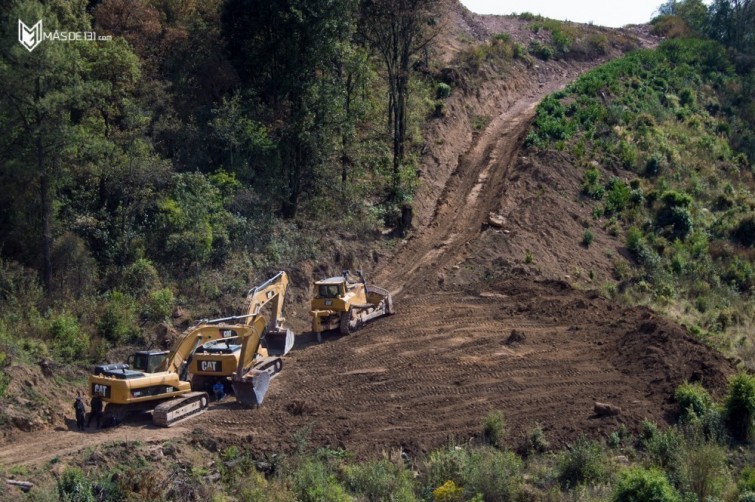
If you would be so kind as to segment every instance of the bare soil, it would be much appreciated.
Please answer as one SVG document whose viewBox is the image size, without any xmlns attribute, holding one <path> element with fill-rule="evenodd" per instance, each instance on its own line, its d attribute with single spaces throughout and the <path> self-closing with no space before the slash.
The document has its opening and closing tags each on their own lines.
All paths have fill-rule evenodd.
<svg viewBox="0 0 755 502">
<path fill-rule="evenodd" d="M 415 455 L 452 442 L 461 443 L 479 435 L 485 416 L 493 410 L 503 411 L 508 425 L 510 444 L 515 445 L 538 423 L 555 448 L 575 439 L 580 434 L 606 437 L 623 424 L 636 431 L 644 418 L 661 424 L 674 419 L 675 408 L 671 398 L 675 387 L 684 380 L 699 381 L 718 394 L 724 389 L 729 371 L 728 361 L 687 335 L 683 329 L 644 308 L 622 308 L 594 293 L 576 291 L 561 281 L 533 282 L 527 277 L 514 277 L 453 291 L 420 291 L 403 293 L 397 315 L 376 321 L 358 333 L 343 337 L 333 335 L 324 342 L 293 353 L 286 362 L 286 368 L 274 382 L 263 406 L 256 410 L 212 410 L 198 420 L 200 428 L 224 437 L 237 433 L 260 451 L 292 450 L 295 432 L 312 444 L 346 448 L 366 458 L 398 447 Z M 620 416 L 598 418 L 592 409 L 596 401 L 622 407 Z"/>
</svg>

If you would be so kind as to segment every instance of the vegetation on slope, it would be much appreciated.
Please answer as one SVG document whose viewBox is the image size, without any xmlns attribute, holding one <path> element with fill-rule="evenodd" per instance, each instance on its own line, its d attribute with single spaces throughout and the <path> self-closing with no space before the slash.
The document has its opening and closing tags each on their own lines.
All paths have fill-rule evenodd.
<svg viewBox="0 0 755 502">
<path fill-rule="evenodd" d="M 697 39 L 676 39 L 665 42 L 655 51 L 639 51 L 588 73 L 565 90 L 547 98 L 539 107 L 534 128 L 527 138 L 527 145 L 537 150 L 555 148 L 569 153 L 577 166 L 583 169 L 584 182 L 580 197 L 593 207 L 593 217 L 604 229 L 619 239 L 623 235 L 632 266 L 620 258 L 615 259 L 614 277 L 619 281 L 618 293 L 631 303 L 651 303 L 685 322 L 693 332 L 753 363 L 753 341 L 751 337 L 755 308 L 754 226 L 755 222 L 755 170 L 754 102 L 748 93 L 753 75 L 737 73 L 725 47 L 714 41 Z"/>
<path fill-rule="evenodd" d="M 56 458 L 43 467 L 13 467 L 4 475 L 39 481 L 31 493 L 31 500 L 116 501 L 137 499 L 156 500 L 329 501 L 428 501 L 437 502 L 539 500 L 595 500 L 659 502 L 697 501 L 750 501 L 755 493 L 755 472 L 752 468 L 752 452 L 732 452 L 728 448 L 739 433 L 738 423 L 755 415 L 755 378 L 742 374 L 733 379 L 723 405 L 715 402 L 699 384 L 686 384 L 677 389 L 678 424 L 664 431 L 648 421 L 636 436 L 620 424 L 605 442 L 579 438 L 564 451 L 550 451 L 546 431 L 537 425 L 530 431 L 508 431 L 503 413 L 492 411 L 480 428 L 479 437 L 462 444 L 453 444 L 413 458 L 399 448 L 385 454 L 380 458 L 361 462 L 344 449 L 310 446 L 306 429 L 295 432 L 297 451 L 289 455 L 256 455 L 253 444 L 240 447 L 230 438 L 215 440 L 195 433 L 190 440 L 171 441 L 156 445 L 113 443 L 90 449 L 72 458 Z M 9 500 L 15 488 L 0 486 Z"/>
</svg>

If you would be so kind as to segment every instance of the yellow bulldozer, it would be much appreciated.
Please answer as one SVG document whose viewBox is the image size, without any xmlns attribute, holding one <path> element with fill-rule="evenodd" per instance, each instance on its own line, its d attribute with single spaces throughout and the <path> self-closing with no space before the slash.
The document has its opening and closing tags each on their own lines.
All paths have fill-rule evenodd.
<svg viewBox="0 0 755 502">
<path fill-rule="evenodd" d="M 208 393 L 203 390 L 193 390 L 188 377 L 197 353 L 207 361 L 225 363 L 238 401 L 245 406 L 257 406 L 261 404 L 271 379 L 282 367 L 281 359 L 293 346 L 293 332 L 281 327 L 281 305 L 287 284 L 286 274 L 282 272 L 250 293 L 247 300 L 251 314 L 240 317 L 248 319 L 246 323 L 237 323 L 239 318 L 228 318 L 202 321 L 184 332 L 171 351 L 139 351 L 129 357 L 127 363 L 97 365 L 89 379 L 89 389 L 92 396 L 99 395 L 105 403 L 105 423 L 118 423 L 131 413 L 152 411 L 153 422 L 157 425 L 168 427 L 204 411 L 209 403 Z M 278 298 L 273 320 L 269 323 L 258 311 L 267 301 Z M 207 346 L 227 347 L 230 352 L 214 354 L 203 350 Z"/>
<path fill-rule="evenodd" d="M 249 290 L 246 296 L 243 315 L 220 320 L 231 323 L 252 324 L 261 314 L 262 308 L 272 302 L 272 315 L 268 324 L 266 334 L 254 350 L 242 350 L 244 342 L 243 338 L 224 339 L 205 344 L 197 348 L 189 366 L 189 372 L 192 376 L 191 383 L 192 391 L 208 391 L 219 380 L 227 386 L 231 385 L 231 377 L 237 373 L 240 364 L 243 370 L 249 370 L 253 365 L 258 369 L 264 369 L 268 366 L 265 361 L 271 357 L 272 371 L 267 370 L 273 375 L 282 369 L 282 359 L 276 356 L 287 354 L 292 347 L 294 340 L 293 332 L 284 327 L 283 307 L 289 282 L 286 272 L 281 271 L 263 284 Z"/>
<path fill-rule="evenodd" d="M 367 283 L 362 271 L 357 271 L 356 276 L 347 270 L 343 272 L 341 276 L 332 277 L 315 282 L 315 296 L 311 302 L 312 331 L 317 334 L 318 341 L 321 341 L 321 332 L 338 329 L 341 334 L 349 334 L 358 329 L 365 323 L 376 318 L 394 313 L 393 301 L 390 292 L 385 289 Z"/>
</svg>

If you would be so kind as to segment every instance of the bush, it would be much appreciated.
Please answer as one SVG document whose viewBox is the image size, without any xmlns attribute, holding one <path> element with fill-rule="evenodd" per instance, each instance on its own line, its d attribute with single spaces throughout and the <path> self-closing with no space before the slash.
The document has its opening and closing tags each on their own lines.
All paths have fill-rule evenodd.
<svg viewBox="0 0 755 502">
<path fill-rule="evenodd" d="M 161 321 L 169 317 L 172 313 L 175 300 L 172 291 L 167 287 L 151 292 L 143 313 L 147 319 L 156 322 Z"/>
<path fill-rule="evenodd" d="M 140 333 L 139 329 L 136 324 L 135 304 L 133 299 L 129 296 L 118 291 L 111 291 L 108 299 L 97 325 L 98 332 L 104 338 L 114 343 L 118 343 L 138 337 Z"/>
<path fill-rule="evenodd" d="M 567 452 L 563 453 L 559 460 L 558 470 L 559 472 L 558 477 L 561 484 L 564 488 L 574 487 L 583 483 L 590 483 L 600 481 L 606 476 L 607 472 L 605 455 L 600 445 L 596 442 L 589 440 L 585 436 L 580 436 Z"/>
<path fill-rule="evenodd" d="M 123 271 L 121 283 L 126 292 L 138 297 L 160 285 L 159 275 L 153 264 L 148 259 L 140 258 L 130 265 Z"/>
<path fill-rule="evenodd" d="M 590 246 L 594 239 L 594 237 L 593 233 L 589 230 L 585 230 L 584 234 L 583 232 L 582 245 L 586 248 Z"/>
<path fill-rule="evenodd" d="M 584 180 L 582 188 L 582 194 L 595 200 L 600 200 L 603 198 L 605 191 L 599 182 L 600 174 L 597 168 L 592 168 L 585 171 Z"/>
<path fill-rule="evenodd" d="M 297 500 L 301 502 L 351 502 L 351 498 L 333 475 L 328 472 L 324 464 L 315 460 L 308 460 L 298 467 L 292 475 L 292 486 L 297 496 Z"/>
<path fill-rule="evenodd" d="M 553 58 L 554 54 L 553 49 L 547 46 L 540 43 L 540 42 L 536 40 L 531 42 L 528 49 L 531 54 L 537 57 L 542 60 L 547 61 Z"/>
<path fill-rule="evenodd" d="M 683 486 L 689 491 L 695 494 L 698 500 L 704 501 L 714 497 L 720 497 L 726 492 L 730 482 L 727 464 L 727 454 L 725 449 L 713 443 L 704 443 L 686 448 L 682 457 L 682 472 Z"/>
<path fill-rule="evenodd" d="M 451 86 L 442 82 L 436 83 L 436 99 L 444 99 L 449 97 L 452 91 Z"/>
<path fill-rule="evenodd" d="M 731 380 L 729 387 L 729 392 L 725 402 L 725 411 L 726 421 L 729 431 L 735 439 L 742 441 L 752 440 L 754 436 L 755 420 L 755 376 L 744 373 L 740 373 Z"/>
<path fill-rule="evenodd" d="M 464 502 L 464 493 L 463 489 L 457 486 L 453 481 L 449 480 L 437 488 L 432 493 L 434 502 Z"/>
<path fill-rule="evenodd" d="M 513 452 L 503 451 L 487 448 L 471 451 L 464 475 L 465 480 L 464 487 L 468 498 L 476 497 L 480 493 L 486 502 L 503 502 L 514 500 L 519 491 L 520 481 L 519 472 L 521 468 L 521 461 Z"/>
<path fill-rule="evenodd" d="M 49 331 L 52 341 L 53 352 L 66 362 L 73 362 L 80 361 L 86 357 L 90 344 L 89 338 L 83 333 L 75 316 L 64 311 L 51 320 Z"/>
<path fill-rule="evenodd" d="M 503 413 L 499 411 L 496 411 L 489 414 L 486 418 L 483 425 L 483 439 L 489 444 L 500 449 L 504 447 L 505 443 L 505 422 Z"/>
<path fill-rule="evenodd" d="M 674 429 L 670 429 L 662 432 L 657 432 L 645 440 L 644 444 L 654 464 L 668 472 L 673 481 L 678 481 L 680 477 L 679 471 L 683 453 L 684 441 L 680 434 Z"/>
<path fill-rule="evenodd" d="M 676 388 L 675 397 L 679 407 L 679 420 L 682 422 L 687 422 L 694 419 L 703 417 L 714 405 L 713 400 L 707 390 L 698 384 L 687 382 Z"/>
<path fill-rule="evenodd" d="M 614 502 L 676 502 L 680 500 L 678 495 L 662 472 L 656 469 L 646 469 L 638 467 L 629 470 L 622 473 L 620 480 L 614 492 L 613 499 Z"/>
<path fill-rule="evenodd" d="M 605 207 L 605 214 L 609 216 L 614 213 L 620 213 L 629 203 L 632 192 L 627 184 L 614 176 L 607 185 Z"/>
<path fill-rule="evenodd" d="M 541 426 L 537 424 L 530 433 L 528 439 L 528 443 L 527 447 L 528 451 L 539 453 L 547 451 L 550 446 L 548 441 Z"/>
<path fill-rule="evenodd" d="M 737 484 L 737 488 L 740 493 L 750 492 L 755 493 L 755 467 L 745 467 L 741 472 Z"/>
<path fill-rule="evenodd" d="M 381 460 L 356 466 L 348 467 L 346 471 L 346 484 L 350 491 L 357 494 L 364 495 L 365 499 L 371 502 L 377 502 L 385 500 L 391 500 L 410 501 L 414 500 L 411 473 L 402 467 L 385 460 Z"/>
<path fill-rule="evenodd" d="M 80 469 L 75 467 L 69 467 L 64 471 L 62 476 L 57 482 L 58 493 L 61 501 L 66 502 L 94 502 L 95 498 L 92 492 L 92 487 L 91 483 Z"/>
<path fill-rule="evenodd" d="M 426 487 L 432 490 L 448 481 L 452 481 L 457 485 L 463 485 L 464 477 L 464 472 L 468 459 L 468 455 L 467 451 L 459 447 L 450 447 L 446 449 L 436 450 L 429 454 L 425 464 Z"/>
</svg>

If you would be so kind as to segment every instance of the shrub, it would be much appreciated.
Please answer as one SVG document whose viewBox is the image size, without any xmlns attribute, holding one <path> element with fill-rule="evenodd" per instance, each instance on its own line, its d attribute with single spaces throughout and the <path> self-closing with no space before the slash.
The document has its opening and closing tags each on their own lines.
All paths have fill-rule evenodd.
<svg viewBox="0 0 755 502">
<path fill-rule="evenodd" d="M 605 191 L 599 182 L 600 174 L 597 168 L 592 168 L 585 171 L 584 180 L 582 188 L 582 193 L 587 196 L 595 200 L 599 200 L 603 198 Z"/>
<path fill-rule="evenodd" d="M 530 433 L 528 439 L 528 444 L 527 446 L 529 451 L 540 453 L 547 451 L 550 446 L 542 428 L 539 424 L 537 424 Z"/>
<path fill-rule="evenodd" d="M 699 500 L 707 500 L 711 497 L 721 497 L 725 492 L 730 482 L 727 464 L 727 457 L 725 449 L 713 443 L 702 443 L 702 444 L 686 448 L 682 457 L 683 486 L 689 491 L 695 494 Z"/>
<path fill-rule="evenodd" d="M 324 464 L 315 460 L 308 460 L 298 467 L 292 475 L 292 487 L 297 496 L 297 500 L 301 502 L 321 502 L 325 501 L 334 502 L 350 502 L 351 498 L 333 475 L 328 472 Z"/>
<path fill-rule="evenodd" d="M 584 234 L 583 232 L 582 245 L 586 248 L 590 246 L 594 239 L 594 237 L 593 233 L 589 230 L 585 230 Z"/>
<path fill-rule="evenodd" d="M 450 447 L 446 449 L 436 450 L 428 455 L 425 465 L 426 486 L 432 489 L 441 485 L 448 481 L 452 481 L 457 485 L 462 485 L 464 478 L 463 474 L 468 460 L 468 455 L 467 451 L 459 447 Z"/>
<path fill-rule="evenodd" d="M 628 185 L 620 179 L 613 177 L 609 182 L 606 187 L 605 214 L 610 216 L 611 214 L 621 212 L 628 204 L 632 193 Z"/>
<path fill-rule="evenodd" d="M 147 319 L 155 322 L 163 320 L 169 317 L 172 313 L 175 299 L 172 292 L 168 287 L 151 292 L 143 313 Z"/>
<path fill-rule="evenodd" d="M 702 417 L 715 405 L 708 391 L 699 384 L 687 382 L 676 388 L 675 397 L 679 407 L 679 420 L 683 422 L 687 422 L 693 419 Z"/>
<path fill-rule="evenodd" d="M 600 481 L 606 476 L 607 472 L 605 455 L 600 445 L 596 442 L 589 440 L 585 436 L 580 436 L 567 452 L 563 453 L 559 459 L 558 472 L 559 470 L 558 478 L 564 488 L 568 488 L 573 487 L 579 484 Z"/>
<path fill-rule="evenodd" d="M 657 432 L 651 437 L 645 440 L 644 444 L 654 464 L 670 473 L 673 479 L 678 479 L 678 472 L 683 452 L 683 439 L 679 433 L 674 429 L 670 429 L 662 432 Z"/>
<path fill-rule="evenodd" d="M 485 419 L 483 426 L 483 439 L 489 444 L 499 449 L 504 447 L 505 441 L 505 422 L 503 413 L 499 411 L 496 411 L 489 414 Z"/>
<path fill-rule="evenodd" d="M 755 425 L 755 376 L 744 373 L 740 373 L 731 380 L 729 387 L 729 391 L 725 403 L 725 409 L 726 421 L 729 431 L 735 439 L 742 441 L 746 441 L 753 438 Z"/>
<path fill-rule="evenodd" d="M 97 324 L 98 331 L 102 337 L 114 343 L 118 343 L 129 339 L 138 337 L 139 333 L 139 329 L 136 325 L 136 317 L 134 300 L 129 296 L 119 291 L 112 291 Z"/>
<path fill-rule="evenodd" d="M 160 282 L 158 273 L 154 266 L 148 259 L 140 258 L 130 265 L 123 271 L 121 283 L 126 292 L 138 297 L 157 286 L 159 286 Z"/>
<path fill-rule="evenodd" d="M 513 452 L 503 451 L 487 448 L 471 451 L 464 475 L 465 481 L 464 486 L 466 494 L 470 499 L 480 493 L 485 501 L 494 502 L 502 502 L 514 500 L 519 491 L 520 481 L 519 472 L 521 468 L 521 461 Z"/>
<path fill-rule="evenodd" d="M 444 99 L 449 97 L 452 91 L 451 86 L 447 84 L 439 81 L 436 85 L 436 99 Z"/>
<path fill-rule="evenodd" d="M 94 502 L 95 498 L 92 492 L 92 487 L 91 483 L 80 469 L 75 467 L 69 467 L 64 471 L 62 476 L 57 482 L 58 493 L 61 501 L 66 502 Z"/>
<path fill-rule="evenodd" d="M 662 472 L 656 469 L 646 469 L 638 467 L 626 471 L 622 473 L 620 480 L 614 492 L 613 499 L 614 502 L 676 502 L 680 500 L 678 495 Z"/>
<path fill-rule="evenodd" d="M 433 491 L 433 502 L 464 502 L 464 490 L 456 485 L 453 481 L 449 480 L 442 485 L 434 490 Z"/>
<path fill-rule="evenodd" d="M 531 42 L 528 49 L 530 53 L 542 60 L 547 61 L 554 57 L 554 53 L 553 49 L 547 46 L 540 43 L 540 42 L 536 40 Z"/>
<path fill-rule="evenodd" d="M 89 338 L 83 333 L 75 316 L 64 311 L 52 319 L 50 325 L 49 332 L 52 339 L 52 346 L 55 353 L 65 362 L 72 362 L 79 361 L 85 358 L 90 344 Z"/>
<path fill-rule="evenodd" d="M 365 496 L 365 499 L 371 502 L 377 502 L 385 500 L 393 500 L 410 501 L 415 499 L 412 490 L 412 480 L 411 473 L 402 466 L 397 465 L 386 460 L 382 460 L 346 468 L 346 484 L 351 492 Z"/>
<path fill-rule="evenodd" d="M 737 488 L 740 493 L 750 492 L 755 493 L 755 467 L 745 467 L 741 472 L 737 484 Z"/>
</svg>

